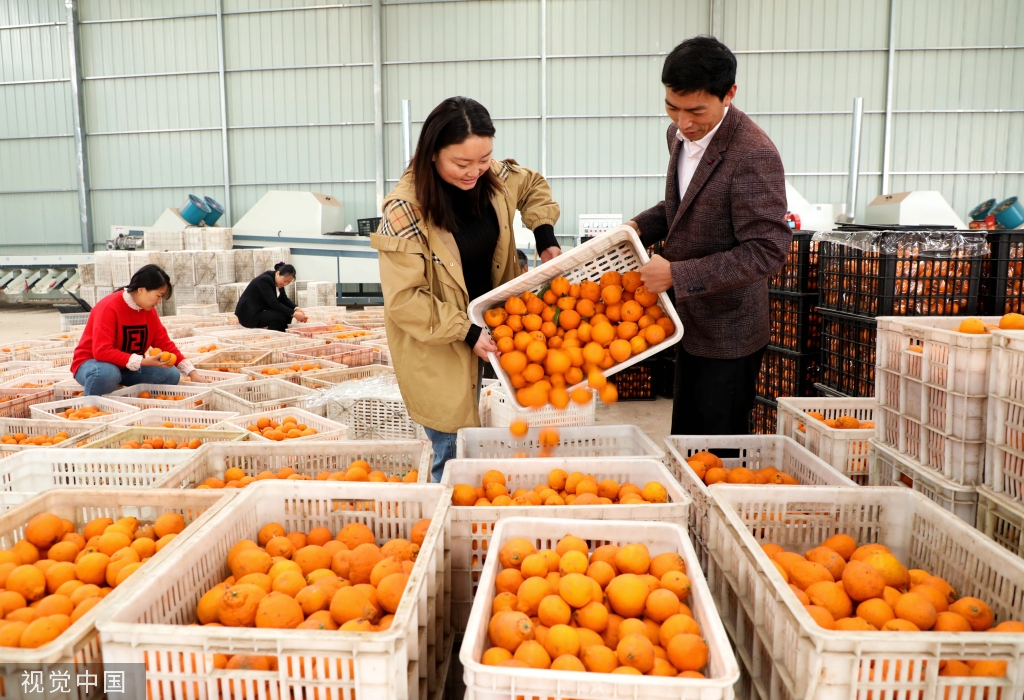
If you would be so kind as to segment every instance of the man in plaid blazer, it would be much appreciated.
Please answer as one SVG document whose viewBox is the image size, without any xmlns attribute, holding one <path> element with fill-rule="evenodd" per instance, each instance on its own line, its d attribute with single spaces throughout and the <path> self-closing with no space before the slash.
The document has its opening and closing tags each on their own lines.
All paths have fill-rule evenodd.
<svg viewBox="0 0 1024 700">
<path fill-rule="evenodd" d="M 663 255 L 656 255 L 641 271 L 644 284 L 655 294 L 672 288 L 685 333 L 677 351 L 672 434 L 747 434 L 756 380 L 769 338 L 768 278 L 782 267 L 793 237 L 784 219 L 787 209 L 783 164 L 775 146 L 761 128 L 731 104 L 736 93 L 736 58 L 726 46 L 712 37 L 700 36 L 686 40 L 668 55 L 662 71 L 666 109 L 673 122 L 667 132 L 669 163 L 665 199 L 628 222 L 638 231 L 645 246 L 664 240 Z"/>
</svg>

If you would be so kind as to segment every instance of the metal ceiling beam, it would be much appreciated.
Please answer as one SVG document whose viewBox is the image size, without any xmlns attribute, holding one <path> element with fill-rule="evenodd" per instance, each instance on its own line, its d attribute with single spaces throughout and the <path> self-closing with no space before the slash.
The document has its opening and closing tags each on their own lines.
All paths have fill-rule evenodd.
<svg viewBox="0 0 1024 700">
<path fill-rule="evenodd" d="M 86 253 L 93 253 L 93 240 L 89 201 L 83 95 L 81 82 L 79 34 L 77 24 L 77 0 L 64 0 L 67 16 L 67 29 L 69 72 L 75 152 L 75 169 L 79 206 L 79 221 L 82 251 Z"/>
</svg>

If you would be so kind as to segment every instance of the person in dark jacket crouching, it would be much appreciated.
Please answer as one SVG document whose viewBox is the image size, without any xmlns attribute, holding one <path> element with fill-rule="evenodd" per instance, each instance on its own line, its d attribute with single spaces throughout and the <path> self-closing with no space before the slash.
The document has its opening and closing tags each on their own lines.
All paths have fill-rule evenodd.
<svg viewBox="0 0 1024 700">
<path fill-rule="evenodd" d="M 263 328 L 284 332 L 293 318 L 301 323 L 307 320 L 305 315 L 287 295 L 283 288 L 295 279 L 296 269 L 290 264 L 279 262 L 274 269 L 261 273 L 249 283 L 236 305 L 235 314 L 242 326 L 248 328 Z"/>
</svg>

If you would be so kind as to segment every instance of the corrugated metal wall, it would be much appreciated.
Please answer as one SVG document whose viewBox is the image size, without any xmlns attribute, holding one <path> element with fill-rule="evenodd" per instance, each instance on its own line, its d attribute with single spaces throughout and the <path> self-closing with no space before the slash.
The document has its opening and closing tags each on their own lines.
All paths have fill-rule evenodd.
<svg viewBox="0 0 1024 700">
<path fill-rule="evenodd" d="M 986 197 L 1007 197 L 1024 191 L 1024 95 L 1011 87 L 1024 75 L 1024 12 L 1018 0 L 897 0 L 890 33 L 890 0 L 776 0 L 383 0 L 381 39 L 385 189 L 400 176 L 400 100 L 412 100 L 414 142 L 423 118 L 443 97 L 464 93 L 485 103 L 498 125 L 495 153 L 546 172 L 564 211 L 557 233 L 571 236 L 580 213 L 635 213 L 663 196 L 666 157 L 660 69 L 664 54 L 685 37 L 710 31 L 731 46 L 739 60 L 737 105 L 763 126 L 779 147 L 791 182 L 812 202 L 842 202 L 846 196 L 851 104 L 855 96 L 865 97 L 859 212 L 882 188 L 890 36 L 893 46 L 889 191 L 939 189 L 961 215 Z M 78 0 L 90 211 L 95 241 L 105 240 L 112 224 L 149 225 L 166 206 L 177 206 L 190 191 L 230 203 L 236 220 L 269 189 L 309 189 L 334 195 L 345 204 L 348 221 L 375 215 L 373 14 L 370 0 L 223 0 L 224 122 L 221 107 L 218 0 Z M 6 252 L 66 252 L 80 248 L 65 6 L 61 0 L 0 0 L 0 248 Z M 228 157 L 225 165 L 222 130 L 227 132 Z"/>
</svg>

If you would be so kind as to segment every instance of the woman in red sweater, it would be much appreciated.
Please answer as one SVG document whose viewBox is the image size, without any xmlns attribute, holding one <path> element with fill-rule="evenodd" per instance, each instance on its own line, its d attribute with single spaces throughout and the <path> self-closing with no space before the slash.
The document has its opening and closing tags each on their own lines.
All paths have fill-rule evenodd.
<svg viewBox="0 0 1024 700">
<path fill-rule="evenodd" d="M 105 395 L 115 390 L 119 384 L 129 386 L 141 384 L 177 385 L 182 375 L 187 375 L 192 382 L 206 383 L 171 340 L 154 309 L 162 299 L 171 295 L 172 289 L 168 275 L 159 266 L 150 264 L 139 269 L 124 289 L 109 295 L 98 302 L 91 312 L 83 334 L 74 352 L 71 371 L 77 382 L 83 386 L 85 395 Z M 159 357 L 146 355 L 149 348 L 158 348 L 175 356 L 168 361 L 162 361 Z"/>
</svg>

